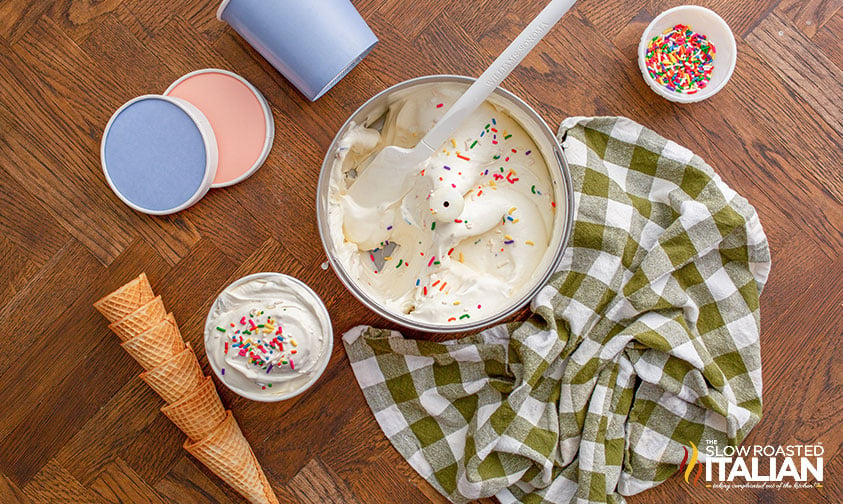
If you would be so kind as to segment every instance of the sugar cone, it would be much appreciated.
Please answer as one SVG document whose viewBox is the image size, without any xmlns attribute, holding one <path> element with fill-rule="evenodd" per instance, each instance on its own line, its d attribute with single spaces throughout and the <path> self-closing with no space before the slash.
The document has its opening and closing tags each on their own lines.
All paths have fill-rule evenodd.
<svg viewBox="0 0 843 504">
<path fill-rule="evenodd" d="M 138 336 L 152 327 L 165 318 L 167 313 L 160 296 L 158 296 L 153 299 L 122 319 L 109 325 L 109 328 L 119 336 L 122 341 L 128 341 Z"/>
<path fill-rule="evenodd" d="M 224 421 L 226 416 L 225 411 L 211 377 L 206 377 L 200 386 L 178 401 L 161 408 L 162 412 L 183 432 L 192 440 L 202 440 L 212 433 L 217 426 Z"/>
<path fill-rule="evenodd" d="M 168 403 L 174 403 L 198 387 L 202 382 L 203 376 L 202 371 L 191 347 L 188 343 L 185 349 L 159 366 L 143 373 L 140 376 L 152 389 Z"/>
<path fill-rule="evenodd" d="M 153 299 L 154 295 L 147 277 L 145 273 L 141 273 L 138 277 L 109 294 L 94 303 L 94 307 L 106 318 L 111 322 L 115 322 L 120 320 L 133 312 Z"/>
<path fill-rule="evenodd" d="M 267 480 L 263 471 L 230 411 L 227 411 L 224 421 L 206 438 L 197 442 L 185 441 L 184 448 L 219 477 L 253 504 L 277 504 L 278 500 Z"/>
<path fill-rule="evenodd" d="M 162 321 L 133 339 L 121 343 L 121 347 L 135 359 L 144 369 L 149 370 L 159 366 L 172 357 L 184 350 L 185 345 L 176 322 L 171 312 Z"/>
</svg>

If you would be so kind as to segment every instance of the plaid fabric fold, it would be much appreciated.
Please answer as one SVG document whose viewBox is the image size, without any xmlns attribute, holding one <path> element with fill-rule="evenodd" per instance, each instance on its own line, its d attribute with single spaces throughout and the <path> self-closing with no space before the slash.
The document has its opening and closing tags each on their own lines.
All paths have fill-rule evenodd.
<svg viewBox="0 0 843 504">
<path fill-rule="evenodd" d="M 771 266 L 767 241 L 754 209 L 720 179 L 699 156 L 626 118 L 572 118 L 564 121 L 559 131 L 574 180 L 576 213 L 572 240 L 558 270 L 534 300 L 529 321 L 494 327 L 474 336 L 444 343 L 406 340 L 399 333 L 358 326 L 344 335 L 346 350 L 360 386 L 382 430 L 405 459 L 442 494 L 457 503 L 495 495 L 501 502 L 614 503 L 662 482 L 676 472 L 689 444 L 711 439 L 722 446 L 738 444 L 762 417 L 762 387 L 759 336 L 759 297 Z"/>
</svg>

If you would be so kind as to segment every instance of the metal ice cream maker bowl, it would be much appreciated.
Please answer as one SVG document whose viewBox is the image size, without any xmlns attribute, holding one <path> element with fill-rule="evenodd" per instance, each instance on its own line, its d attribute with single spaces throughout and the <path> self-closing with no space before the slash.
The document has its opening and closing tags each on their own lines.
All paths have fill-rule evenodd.
<svg viewBox="0 0 843 504">
<path fill-rule="evenodd" d="M 367 294 L 365 290 L 356 284 L 354 278 L 347 272 L 335 253 L 331 237 L 329 218 L 329 197 L 331 172 L 342 139 L 353 124 L 377 125 L 386 113 L 389 106 L 401 98 L 430 87 L 458 86 L 466 89 L 476 80 L 470 77 L 451 75 L 433 75 L 408 80 L 397 84 L 375 95 L 354 112 L 337 133 L 324 158 L 319 179 L 317 193 L 317 217 L 320 236 L 331 266 L 347 289 L 365 305 L 384 318 L 402 326 L 419 331 L 446 333 L 473 331 L 499 322 L 515 313 L 531 301 L 546 283 L 557 269 L 567 246 L 573 228 L 573 188 L 569 168 L 562 148 L 548 125 L 533 108 L 513 94 L 499 87 L 487 100 L 514 118 L 534 140 L 549 167 L 556 204 L 556 209 L 550 247 L 555 253 L 543 261 L 541 273 L 536 276 L 533 284 L 519 297 L 498 312 L 481 319 L 460 323 L 433 324 L 415 320 L 409 316 L 388 310 Z"/>
</svg>

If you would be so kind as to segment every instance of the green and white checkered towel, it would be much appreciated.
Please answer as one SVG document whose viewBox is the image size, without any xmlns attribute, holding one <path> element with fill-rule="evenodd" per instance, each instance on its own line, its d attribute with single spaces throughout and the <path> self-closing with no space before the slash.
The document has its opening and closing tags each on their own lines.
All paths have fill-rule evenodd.
<svg viewBox="0 0 843 504">
<path fill-rule="evenodd" d="M 381 427 L 394 446 L 423 477 L 454 503 L 495 495 L 501 502 L 613 503 L 658 484 L 675 473 L 689 444 L 713 439 L 721 446 L 738 444 L 760 419 L 762 382 L 759 340 L 759 296 L 771 267 L 767 241 L 753 207 L 727 186 L 699 156 L 626 118 L 572 118 L 563 122 L 560 133 L 573 176 L 576 214 L 572 240 L 558 270 L 532 303 L 533 316 L 526 322 L 494 327 L 474 336 L 446 343 L 406 340 L 397 333 L 358 326 L 343 336 L 356 378 Z"/>
</svg>

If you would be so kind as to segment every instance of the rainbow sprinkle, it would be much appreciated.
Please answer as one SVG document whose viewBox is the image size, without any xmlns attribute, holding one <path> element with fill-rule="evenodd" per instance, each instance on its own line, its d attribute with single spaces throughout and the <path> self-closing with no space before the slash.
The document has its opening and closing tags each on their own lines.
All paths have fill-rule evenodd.
<svg viewBox="0 0 843 504">
<path fill-rule="evenodd" d="M 710 80 L 713 69 L 713 60 L 717 50 L 705 35 L 695 32 L 687 25 L 677 24 L 652 39 L 648 45 L 645 57 L 647 70 L 650 76 L 660 85 L 673 92 L 688 94 L 693 94 L 705 88 Z"/>
<path fill-rule="evenodd" d="M 247 364 L 263 370 L 266 374 L 270 374 L 274 369 L 288 363 L 289 355 L 284 349 L 283 342 L 288 341 L 294 346 L 298 346 L 296 341 L 282 336 L 283 330 L 278 321 L 274 319 L 269 315 L 262 319 L 264 312 L 253 309 L 239 320 L 239 326 L 233 322 L 229 324 L 231 328 L 215 327 L 219 331 L 225 333 L 224 351 L 227 355 L 230 349 L 236 349 L 237 355 L 246 358 Z M 258 334 L 269 334 L 269 337 L 252 339 L 248 337 Z M 293 362 L 289 360 L 290 368 L 294 369 Z M 223 368 L 221 374 L 225 373 Z M 245 340 L 244 335 L 248 336 Z"/>
</svg>

